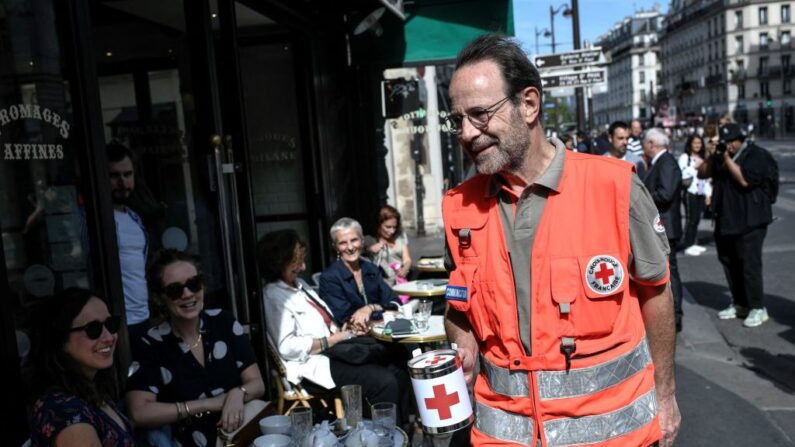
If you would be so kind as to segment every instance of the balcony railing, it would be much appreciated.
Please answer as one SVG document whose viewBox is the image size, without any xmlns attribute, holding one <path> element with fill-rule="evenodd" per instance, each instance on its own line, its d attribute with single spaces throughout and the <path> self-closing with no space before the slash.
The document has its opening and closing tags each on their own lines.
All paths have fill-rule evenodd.
<svg viewBox="0 0 795 447">
<path fill-rule="evenodd" d="M 709 87 L 715 84 L 723 83 L 724 79 L 723 75 L 719 74 L 712 74 L 714 75 L 710 75 L 705 78 L 705 83 L 707 87 Z"/>
</svg>

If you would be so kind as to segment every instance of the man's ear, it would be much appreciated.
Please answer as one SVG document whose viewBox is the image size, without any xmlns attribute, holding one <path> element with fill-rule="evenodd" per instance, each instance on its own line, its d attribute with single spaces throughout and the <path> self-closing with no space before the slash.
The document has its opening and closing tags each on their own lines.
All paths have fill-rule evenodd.
<svg viewBox="0 0 795 447">
<path fill-rule="evenodd" d="M 523 108 L 523 118 L 528 125 L 538 121 L 538 117 L 541 109 L 541 98 L 539 90 L 535 87 L 529 86 L 521 91 L 521 100 Z"/>
</svg>

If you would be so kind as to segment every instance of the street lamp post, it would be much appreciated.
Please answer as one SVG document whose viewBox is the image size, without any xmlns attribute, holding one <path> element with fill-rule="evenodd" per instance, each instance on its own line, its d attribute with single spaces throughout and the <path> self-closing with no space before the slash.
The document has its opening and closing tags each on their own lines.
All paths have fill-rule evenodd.
<svg viewBox="0 0 795 447">
<path fill-rule="evenodd" d="M 552 53 L 555 53 L 556 47 L 555 39 L 554 16 L 558 13 L 562 11 L 564 17 L 568 17 L 572 14 L 572 10 L 569 8 L 568 4 L 565 3 L 556 8 L 552 6 L 549 7 L 550 17 L 550 27 L 551 41 Z"/>
<path fill-rule="evenodd" d="M 544 37 L 549 37 L 552 35 L 550 31 L 546 28 L 540 30 L 539 31 L 537 27 L 535 27 L 535 51 L 536 55 L 537 55 L 541 54 L 539 52 L 538 37 L 543 34 Z"/>
<path fill-rule="evenodd" d="M 578 0 L 571 0 L 571 8 L 570 10 L 572 19 L 573 41 L 573 47 L 575 51 L 581 48 L 580 43 L 580 36 L 579 15 Z M 583 90 L 582 86 L 575 89 L 576 101 L 577 121 L 580 128 L 585 124 L 585 108 Z"/>
</svg>

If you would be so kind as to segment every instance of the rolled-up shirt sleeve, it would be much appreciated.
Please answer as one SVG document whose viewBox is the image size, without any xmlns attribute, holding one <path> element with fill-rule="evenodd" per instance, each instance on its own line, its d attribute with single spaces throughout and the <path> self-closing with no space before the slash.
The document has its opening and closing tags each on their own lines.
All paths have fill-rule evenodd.
<svg viewBox="0 0 795 447">
<path fill-rule="evenodd" d="M 632 256 L 630 269 L 632 278 L 635 282 L 646 285 L 658 285 L 667 282 L 669 273 L 668 266 L 668 256 L 670 249 L 665 231 L 659 220 L 659 214 L 650 194 L 637 175 L 633 174 L 630 195 L 630 223 L 629 223 L 631 251 Z"/>
</svg>

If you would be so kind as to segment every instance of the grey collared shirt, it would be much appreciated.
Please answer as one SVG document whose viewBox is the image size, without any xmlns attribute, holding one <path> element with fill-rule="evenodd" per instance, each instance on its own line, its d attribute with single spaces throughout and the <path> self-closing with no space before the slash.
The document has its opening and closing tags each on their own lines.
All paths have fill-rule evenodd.
<svg viewBox="0 0 795 447">
<path fill-rule="evenodd" d="M 565 147 L 562 142 L 554 138 L 549 141 L 555 146 L 555 154 L 549 166 L 531 185 L 527 186 L 518 198 L 504 187 L 504 180 L 498 175 L 492 176 L 489 193 L 497 198 L 504 233 L 514 278 L 520 334 L 525 351 L 529 355 L 531 351 L 531 269 L 532 249 L 535 235 L 550 191 L 558 191 L 565 160 Z M 669 251 L 668 242 L 664 232 L 660 233 L 654 230 L 654 222 L 658 212 L 649 193 L 637 175 L 633 174 L 630 195 L 629 226 L 630 232 L 631 258 L 630 275 L 633 280 L 641 282 L 657 282 L 667 274 L 667 256 Z M 448 270 L 455 268 L 451 257 L 447 252 L 446 259 Z"/>
</svg>

